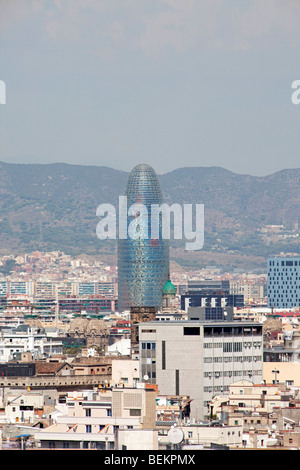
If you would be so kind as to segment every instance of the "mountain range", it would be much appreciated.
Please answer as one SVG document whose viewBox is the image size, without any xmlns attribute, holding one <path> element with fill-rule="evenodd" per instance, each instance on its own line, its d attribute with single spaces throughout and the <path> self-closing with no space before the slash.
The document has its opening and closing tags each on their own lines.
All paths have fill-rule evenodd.
<svg viewBox="0 0 300 470">
<path fill-rule="evenodd" d="M 186 252 L 182 241 L 171 241 L 171 260 L 179 266 L 192 269 L 213 265 L 223 269 L 252 270 L 263 270 L 266 266 L 266 257 L 282 252 L 299 253 L 300 199 L 300 169 L 287 169 L 262 177 L 238 174 L 219 167 L 184 167 L 159 176 L 165 202 L 169 204 L 176 203 L 205 204 L 205 242 L 202 250 L 195 252 Z M 129 173 L 107 167 L 64 164 L 17 164 L 0 162 L 0 254 L 21 253 L 37 250 L 44 251 L 60 250 L 73 255 L 86 254 L 103 257 L 109 262 L 116 263 L 116 241 L 99 241 L 96 235 L 96 227 L 99 220 L 96 216 L 96 209 L 100 203 L 118 204 L 118 196 L 123 194 Z"/>
</svg>

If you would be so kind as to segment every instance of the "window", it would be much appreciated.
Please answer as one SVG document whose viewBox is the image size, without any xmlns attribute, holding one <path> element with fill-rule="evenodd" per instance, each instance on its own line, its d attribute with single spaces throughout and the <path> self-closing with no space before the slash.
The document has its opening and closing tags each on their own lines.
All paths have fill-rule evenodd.
<svg viewBox="0 0 300 470">
<path fill-rule="evenodd" d="M 162 369 L 165 370 L 166 368 L 166 350 L 165 341 L 162 341 Z"/>
<path fill-rule="evenodd" d="M 179 395 L 179 370 L 176 370 L 175 373 L 175 394 L 178 395 Z"/>
<path fill-rule="evenodd" d="M 130 409 L 129 412 L 130 416 L 141 416 L 141 409 Z"/>
<path fill-rule="evenodd" d="M 156 348 L 156 343 L 146 342 L 142 342 L 142 350 L 155 350 Z"/>
<path fill-rule="evenodd" d="M 91 433 L 92 432 L 92 428 L 91 425 L 86 425 L 86 433 Z"/>
<path fill-rule="evenodd" d="M 192 336 L 196 335 L 199 336 L 200 334 L 200 327 L 184 327 L 183 330 L 183 334 L 186 335 L 194 335 Z"/>
<path fill-rule="evenodd" d="M 242 343 L 240 342 L 235 342 L 233 343 L 234 345 L 234 349 L 233 347 L 234 352 L 241 352 L 242 350 Z"/>
</svg>

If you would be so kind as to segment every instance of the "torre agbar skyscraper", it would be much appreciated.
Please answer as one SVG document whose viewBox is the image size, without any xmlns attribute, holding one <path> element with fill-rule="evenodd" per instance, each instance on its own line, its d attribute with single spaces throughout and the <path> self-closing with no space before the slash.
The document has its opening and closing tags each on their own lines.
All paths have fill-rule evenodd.
<svg viewBox="0 0 300 470">
<path fill-rule="evenodd" d="M 127 199 L 127 209 L 134 204 L 142 204 L 147 208 L 148 216 L 147 221 L 143 219 L 140 227 L 137 226 L 138 237 L 134 239 L 127 235 L 127 239 L 119 239 L 118 250 L 118 311 L 131 310 L 131 319 L 153 309 L 157 310 L 162 305 L 162 289 L 169 277 L 169 241 L 163 239 L 159 230 L 159 238 L 151 239 L 151 204 L 162 204 L 163 200 L 161 189 L 157 176 L 153 168 L 146 164 L 139 164 L 133 168 L 129 176 L 125 192 Z M 129 225 L 133 218 L 127 216 L 127 231 Z M 144 233 L 149 233 L 146 238 Z"/>
</svg>

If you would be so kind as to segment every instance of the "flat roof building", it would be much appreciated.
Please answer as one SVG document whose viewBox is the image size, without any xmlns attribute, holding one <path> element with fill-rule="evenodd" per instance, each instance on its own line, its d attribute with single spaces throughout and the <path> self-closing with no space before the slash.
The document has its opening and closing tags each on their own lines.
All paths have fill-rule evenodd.
<svg viewBox="0 0 300 470">
<path fill-rule="evenodd" d="M 268 278 L 267 282 L 268 296 L 268 307 L 273 308 L 292 308 L 300 306 L 300 256 L 294 257 L 274 257 L 268 259 Z"/>
<path fill-rule="evenodd" d="M 206 321 L 170 321 L 166 322 L 148 322 L 139 325 L 139 341 L 140 377 L 158 385 L 159 394 L 166 395 L 188 395 L 191 399 L 191 417 L 201 419 L 208 415 L 208 407 L 213 396 L 229 390 L 230 384 L 238 380 L 249 379 L 255 383 L 261 383 L 263 366 L 263 348 L 262 325 L 254 322 Z"/>
</svg>

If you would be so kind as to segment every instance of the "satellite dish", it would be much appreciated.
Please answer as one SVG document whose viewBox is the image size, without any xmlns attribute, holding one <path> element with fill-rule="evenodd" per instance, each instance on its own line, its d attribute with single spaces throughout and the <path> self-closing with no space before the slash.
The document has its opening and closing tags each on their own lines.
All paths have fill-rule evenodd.
<svg viewBox="0 0 300 470">
<path fill-rule="evenodd" d="M 168 433 L 168 437 L 170 442 L 173 444 L 178 444 L 183 441 L 184 435 L 184 434 L 182 430 L 176 427 L 177 428 L 171 428 Z"/>
<path fill-rule="evenodd" d="M 144 375 L 143 377 L 145 381 L 148 381 L 149 380 L 149 376 L 148 375 Z"/>
</svg>

